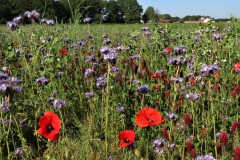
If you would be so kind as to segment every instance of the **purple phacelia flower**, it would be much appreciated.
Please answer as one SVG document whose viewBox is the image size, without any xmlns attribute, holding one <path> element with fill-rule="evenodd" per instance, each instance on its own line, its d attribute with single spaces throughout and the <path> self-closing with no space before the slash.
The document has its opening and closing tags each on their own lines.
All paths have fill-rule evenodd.
<svg viewBox="0 0 240 160">
<path fill-rule="evenodd" d="M 13 31 L 17 29 L 18 28 L 18 24 L 17 23 L 8 21 L 7 24 L 7 25 L 9 29 L 9 30 Z"/>
<path fill-rule="evenodd" d="M 97 73 L 95 71 L 89 68 L 87 69 L 85 69 L 84 76 L 85 79 L 89 79 L 91 75 L 95 75 Z"/>
<path fill-rule="evenodd" d="M 121 106 L 117 107 L 118 114 L 119 113 L 123 113 L 125 110 L 126 109 L 122 106 Z"/>
<path fill-rule="evenodd" d="M 196 100 L 200 98 L 200 95 L 199 94 L 189 93 L 187 94 L 186 94 L 185 98 L 188 99 L 192 100 Z"/>
<path fill-rule="evenodd" d="M 86 98 L 92 98 L 96 95 L 92 92 L 86 92 L 85 95 Z"/>
<path fill-rule="evenodd" d="M 172 113 L 167 113 L 166 116 L 170 119 L 176 119 L 178 116 L 176 114 Z"/>
<path fill-rule="evenodd" d="M 15 22 L 17 24 L 21 23 L 23 19 L 22 16 L 17 16 L 19 17 L 15 17 L 13 20 L 13 22 Z"/>
<path fill-rule="evenodd" d="M 179 65 L 185 63 L 186 62 L 186 58 L 184 56 L 181 56 L 177 57 L 171 57 L 167 59 L 168 63 L 175 65 Z"/>
<path fill-rule="evenodd" d="M 182 45 L 178 45 L 180 46 L 175 47 L 173 51 L 173 53 L 178 55 L 179 54 L 185 54 L 186 52 L 186 50 L 184 46 Z"/>
<path fill-rule="evenodd" d="M 1 105 L 0 103 L 0 106 L 4 112 L 9 112 L 10 110 L 10 109 L 7 102 L 5 100 L 4 103 L 3 101 Z"/>
<path fill-rule="evenodd" d="M 46 78 L 44 77 L 40 77 L 36 79 L 36 83 L 38 83 L 38 85 L 42 86 L 48 84 L 49 82 L 50 81 Z"/>
<path fill-rule="evenodd" d="M 97 81 L 96 84 L 97 88 L 104 86 L 107 84 L 107 79 L 103 77 L 99 77 L 98 79 L 97 77 Z"/>
<path fill-rule="evenodd" d="M 88 23 L 92 21 L 93 20 L 89 17 L 84 19 L 84 23 Z"/>
<path fill-rule="evenodd" d="M 149 92 L 149 87 L 146 85 L 138 87 L 138 90 L 142 93 L 144 94 Z"/>
<path fill-rule="evenodd" d="M 19 126 L 20 128 L 24 127 L 24 120 L 19 120 Z"/>
<path fill-rule="evenodd" d="M 213 156 L 207 155 L 201 156 L 203 155 L 198 155 L 200 156 L 197 156 L 195 160 L 216 160 Z"/>
<path fill-rule="evenodd" d="M 25 155 L 25 149 L 21 148 L 17 148 L 16 152 L 15 150 L 16 155 L 21 156 Z"/>
<path fill-rule="evenodd" d="M 170 79 L 172 81 L 170 82 L 181 83 L 183 80 L 183 78 L 179 77 L 178 78 L 174 77 Z"/>
<path fill-rule="evenodd" d="M 32 12 L 26 11 L 24 14 L 25 17 L 32 18 L 37 18 L 41 15 L 39 13 L 34 10 Z"/>
<path fill-rule="evenodd" d="M 146 27 L 148 26 L 144 27 L 141 27 L 140 30 L 145 31 L 149 31 L 150 29 L 150 27 Z"/>
<path fill-rule="evenodd" d="M 117 76 L 120 72 L 119 71 L 119 68 L 115 67 L 114 65 L 112 68 L 111 66 L 110 72 L 112 72 L 116 74 Z"/>
<path fill-rule="evenodd" d="M 59 99 L 55 99 L 53 103 L 54 108 L 59 109 L 60 109 L 64 106 L 65 108 L 67 106 L 67 102 L 63 100 Z"/>
</svg>

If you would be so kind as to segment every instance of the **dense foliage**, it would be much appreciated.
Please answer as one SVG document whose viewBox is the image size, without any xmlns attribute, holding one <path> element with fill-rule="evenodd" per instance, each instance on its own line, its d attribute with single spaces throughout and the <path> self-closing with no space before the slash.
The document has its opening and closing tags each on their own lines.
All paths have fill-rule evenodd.
<svg viewBox="0 0 240 160">
<path fill-rule="evenodd" d="M 76 20 L 76 15 L 79 21 L 82 18 L 91 17 L 95 23 L 107 22 L 110 23 L 132 23 L 139 22 L 140 18 L 140 14 L 142 13 L 142 6 L 138 4 L 137 0 L 116 0 L 118 1 L 112 0 L 108 1 L 100 0 L 57 0 L 59 1 L 51 0 L 40 0 L 42 1 L 36 0 L 0 0 L 0 23 L 5 23 L 11 20 L 15 17 L 21 15 L 26 11 L 30 11 L 35 10 L 41 14 L 42 18 L 50 18 L 56 20 L 65 22 L 69 22 L 74 19 Z"/>
</svg>

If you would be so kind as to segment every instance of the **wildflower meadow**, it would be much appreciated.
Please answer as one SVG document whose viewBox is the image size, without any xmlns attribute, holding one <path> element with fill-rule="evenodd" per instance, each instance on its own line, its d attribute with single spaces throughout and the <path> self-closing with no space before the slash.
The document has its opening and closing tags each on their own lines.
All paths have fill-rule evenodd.
<svg viewBox="0 0 240 160">
<path fill-rule="evenodd" d="M 201 160 L 240 160 L 240 21 L 232 16 L 232 23 L 217 24 L 219 23 L 197 24 L 133 24 L 129 25 L 107 24 L 97 24 L 91 23 L 91 17 L 82 20 L 82 24 L 64 24 L 48 19 L 40 19 L 40 14 L 35 11 L 28 11 L 23 15 L 15 18 L 4 26 L 0 26 L 0 94 L 1 98 L 0 107 L 0 159 L 36 159 L 59 160 L 63 159 L 84 160 L 123 160 L 127 159 L 146 160 L 188 160 L 192 159 Z M 32 24 L 24 24 L 25 18 Z"/>
</svg>

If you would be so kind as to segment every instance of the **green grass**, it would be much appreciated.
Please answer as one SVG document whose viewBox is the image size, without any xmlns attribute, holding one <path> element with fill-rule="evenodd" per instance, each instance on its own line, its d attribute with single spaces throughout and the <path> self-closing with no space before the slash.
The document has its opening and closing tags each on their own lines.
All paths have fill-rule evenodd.
<svg viewBox="0 0 240 160">
<path fill-rule="evenodd" d="M 239 92 L 235 98 L 231 94 L 239 85 L 239 74 L 232 70 L 233 66 L 238 62 L 240 48 L 237 41 L 240 27 L 239 21 L 235 23 L 191 24 L 135 24 L 131 25 L 117 24 L 98 24 L 66 25 L 60 24 L 55 26 L 33 25 L 21 26 L 17 31 L 9 31 L 6 26 L 0 26 L 1 33 L 0 37 L 1 51 L 0 58 L 2 67 L 8 67 L 10 75 L 24 81 L 19 85 L 23 87 L 20 93 L 1 92 L 1 98 L 2 102 L 6 100 L 10 108 L 9 112 L 0 111 L 1 120 L 0 131 L 0 154 L 2 159 L 15 159 L 21 157 L 14 152 L 19 148 L 24 149 L 23 159 L 106 159 L 110 156 L 117 159 L 191 159 L 189 152 L 185 150 L 187 141 L 191 135 L 195 137 L 192 141 L 197 155 L 212 155 L 219 160 L 233 159 L 234 148 L 240 144 L 239 135 L 231 135 L 231 124 L 239 120 Z M 52 142 L 37 134 L 39 127 L 39 118 L 48 110 L 54 112 L 59 116 L 61 123 L 60 137 L 57 142 Z M 139 128 L 135 122 L 136 115 L 143 107 L 151 106 L 161 113 L 166 123 L 146 128 Z M 162 52 L 169 46 L 172 50 L 182 44 L 186 50 L 185 56 L 187 60 L 183 65 L 175 65 L 168 63 L 168 58 L 179 56 L 172 53 L 163 56 Z M 119 136 L 120 131 L 133 129 L 136 135 L 135 141 L 131 147 L 121 148 Z M 104 60 L 104 56 L 99 50 L 104 46 L 110 48 L 125 47 L 123 51 L 115 51 L 120 54 L 115 64 Z M 152 142 L 157 138 L 162 138 L 162 128 L 166 128 L 170 137 L 162 148 L 164 153 L 156 154 Z M 210 65 L 215 64 L 219 66 L 220 77 L 213 78 L 212 70 L 209 76 L 201 76 L 199 70 L 206 64 Z M 220 141 L 216 133 L 225 130 L 228 134 L 228 143 L 218 150 L 215 142 Z M 52 102 L 46 101 L 50 98 L 65 100 L 68 104 L 59 109 L 54 107 Z M 163 69 L 166 77 L 154 79 L 150 78 L 158 69 Z M 107 84 L 102 87 L 96 87 L 96 81 L 99 76 L 107 78 Z M 217 33 L 221 37 L 219 42 L 213 39 L 212 26 L 220 27 Z M 46 77 L 49 82 L 44 85 L 38 85 L 35 80 L 40 77 Z M 199 99 L 191 100 L 184 98 L 190 92 L 199 94 Z M 138 87 L 142 85 L 148 85 L 150 90 L 147 94 L 140 93 Z M 193 123 L 186 125 L 183 121 L 185 113 L 189 113 Z M 188 68 L 187 63 L 193 54 L 195 57 L 193 68 Z M 170 82 L 172 77 L 183 77 L 183 83 Z M 151 34 L 149 35 L 139 29 L 149 25 Z M 96 57 L 91 61 L 96 64 L 84 62 L 89 54 Z M 92 69 L 96 71 L 86 78 L 84 74 L 86 69 Z M 199 29 L 204 29 L 199 36 L 201 41 L 193 41 Z M 85 92 L 94 92 L 95 96 L 91 98 L 85 98 Z M 165 114 L 172 113 L 177 115 L 177 119 L 169 119 Z M 109 70 L 114 66 L 120 70 L 118 75 Z M 125 111 L 121 113 L 116 112 L 118 106 L 124 106 Z M 105 45 L 103 36 L 110 39 L 112 43 Z M 64 48 L 68 50 L 67 55 L 61 55 L 60 50 Z M 168 149 L 168 144 L 176 144 L 173 150 Z M 186 87 L 187 82 L 191 83 L 191 78 L 195 79 L 193 84 Z M 138 59 L 131 60 L 130 56 L 139 55 Z M 4 120 L 11 120 L 14 122 L 4 125 Z M 161 90 L 153 90 L 154 86 L 161 86 Z M 24 126 L 20 127 L 19 120 L 24 120 Z M 85 37 L 89 34 L 93 37 L 91 41 Z M 141 84 L 135 84 L 133 79 L 138 79 Z M 15 54 L 17 49 L 21 49 L 21 53 Z M 63 73 L 62 77 L 57 77 L 59 72 Z M 77 49 L 72 48 L 72 44 L 76 44 Z M 193 73 L 193 77 L 188 77 L 188 73 Z M 133 34 L 137 36 L 136 40 L 132 39 Z M 41 42 L 40 38 L 45 39 L 45 44 Z M 202 127 L 206 128 L 206 132 L 201 131 Z M 169 97 L 164 96 L 170 90 Z M 222 29 L 230 27 L 227 32 Z M 227 101 L 226 106 L 221 102 Z M 209 28 L 208 34 L 204 31 Z M 53 55 L 45 58 L 47 54 Z M 77 43 L 80 38 L 81 44 Z M 90 50 L 93 45 L 94 51 Z M 83 41 L 85 45 L 81 47 Z M 56 89 L 58 93 L 53 93 Z M 138 70 L 133 69 L 137 66 Z M 31 52 L 32 56 L 28 56 Z"/>
</svg>

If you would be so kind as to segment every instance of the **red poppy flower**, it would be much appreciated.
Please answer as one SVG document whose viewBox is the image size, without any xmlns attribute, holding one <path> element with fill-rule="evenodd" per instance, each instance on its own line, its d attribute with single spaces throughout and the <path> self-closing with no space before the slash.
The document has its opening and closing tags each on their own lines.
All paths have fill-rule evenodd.
<svg viewBox="0 0 240 160">
<path fill-rule="evenodd" d="M 134 141 L 136 136 L 134 132 L 131 130 L 125 130 L 121 132 L 119 136 L 119 137 L 121 140 L 120 147 L 125 147 L 130 145 L 133 144 Z"/>
<path fill-rule="evenodd" d="M 136 120 L 136 124 L 140 127 L 154 126 L 160 124 L 164 123 L 166 121 L 162 120 L 162 114 L 157 110 L 150 107 L 147 107 L 142 109 L 137 113 Z"/>
<path fill-rule="evenodd" d="M 169 53 L 172 52 L 172 49 L 169 47 L 166 48 L 166 49 Z"/>
<path fill-rule="evenodd" d="M 65 49 L 61 49 L 60 52 L 62 55 L 66 55 L 67 54 L 67 50 Z"/>
<path fill-rule="evenodd" d="M 151 74 L 150 77 L 151 79 L 156 78 L 160 78 L 161 74 L 159 73 L 154 73 L 156 74 Z"/>
<path fill-rule="evenodd" d="M 14 46 L 18 46 L 18 42 L 16 41 L 14 42 L 13 43 Z"/>
<path fill-rule="evenodd" d="M 233 70 L 240 69 L 240 62 L 239 64 L 235 64 L 233 68 Z"/>
<path fill-rule="evenodd" d="M 61 127 L 61 123 L 59 118 L 58 115 L 50 111 L 46 111 L 42 117 L 40 118 L 39 122 L 40 128 L 38 130 L 38 134 L 39 134 L 48 139 L 52 141 L 57 141 L 59 137 L 59 131 Z"/>
</svg>

